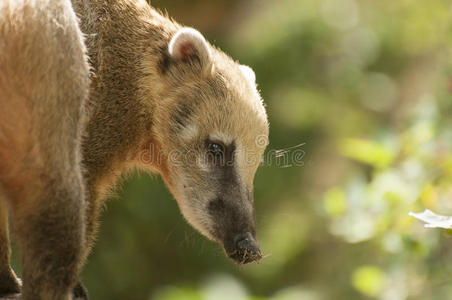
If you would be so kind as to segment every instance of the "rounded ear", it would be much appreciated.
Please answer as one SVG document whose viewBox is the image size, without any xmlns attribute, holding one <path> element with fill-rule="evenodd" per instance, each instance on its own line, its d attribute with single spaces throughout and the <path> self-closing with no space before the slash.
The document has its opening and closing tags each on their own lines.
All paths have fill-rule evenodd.
<svg viewBox="0 0 452 300">
<path fill-rule="evenodd" d="M 254 72 L 249 66 L 243 65 L 239 65 L 240 70 L 242 73 L 250 82 L 255 83 L 256 77 Z"/>
<path fill-rule="evenodd" d="M 210 47 L 203 36 L 200 32 L 192 28 L 185 27 L 176 32 L 170 41 L 168 50 L 171 57 L 176 60 L 189 61 L 190 58 L 194 57 L 198 58 L 204 70 L 210 70 L 212 66 L 212 62 L 211 53 Z"/>
</svg>

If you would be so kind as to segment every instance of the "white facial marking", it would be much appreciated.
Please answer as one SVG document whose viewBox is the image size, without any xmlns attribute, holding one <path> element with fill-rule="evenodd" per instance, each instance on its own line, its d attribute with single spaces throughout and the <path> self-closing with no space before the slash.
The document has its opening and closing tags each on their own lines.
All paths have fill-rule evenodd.
<svg viewBox="0 0 452 300">
<path fill-rule="evenodd" d="M 178 182 L 181 183 L 176 185 L 176 191 L 175 196 L 179 204 L 182 213 L 185 218 L 191 225 L 208 238 L 213 239 L 213 238 L 207 229 L 209 227 L 208 225 L 211 221 L 209 216 L 205 210 L 205 204 L 210 199 L 214 197 L 212 193 L 208 191 L 204 191 L 203 193 L 194 195 L 190 193 L 188 195 L 185 187 L 184 189 L 184 178 L 179 178 Z"/>
<path fill-rule="evenodd" d="M 180 135 L 183 140 L 188 142 L 189 141 L 196 137 L 198 133 L 198 127 L 194 124 L 190 124 L 184 128 L 181 132 Z"/>
<path fill-rule="evenodd" d="M 203 171 L 206 172 L 210 171 L 209 170 L 209 166 L 204 158 L 202 158 L 198 157 L 196 161 L 197 163 L 198 168 Z"/>
<path fill-rule="evenodd" d="M 212 140 L 216 140 L 221 142 L 225 144 L 229 144 L 233 142 L 233 137 L 225 133 L 216 131 L 210 134 L 209 137 Z"/>
</svg>

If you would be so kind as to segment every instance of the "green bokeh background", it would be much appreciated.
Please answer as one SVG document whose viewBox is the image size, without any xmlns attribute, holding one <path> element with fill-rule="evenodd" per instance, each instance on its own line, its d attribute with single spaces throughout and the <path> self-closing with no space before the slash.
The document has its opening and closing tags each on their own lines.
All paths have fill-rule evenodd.
<svg viewBox="0 0 452 300">
<path fill-rule="evenodd" d="M 427 208 L 439 213 L 452 215 L 452 17 L 450 0 L 258 0 L 253 1 L 162 0 L 151 2 L 182 23 L 200 29 L 210 41 L 255 70 L 260 90 L 266 103 L 270 122 L 270 144 L 268 149 L 283 149 L 303 143 L 303 165 L 283 167 L 273 161 L 260 167 L 255 179 L 255 195 L 259 237 L 263 252 L 268 256 L 258 264 L 238 268 L 225 257 L 220 247 L 201 236 L 184 221 L 175 202 L 158 176 L 136 174 L 126 179 L 119 189 L 117 199 L 110 200 L 102 217 L 102 224 L 97 244 L 82 275 L 93 299 L 150 300 L 341 300 L 373 299 L 390 300 L 444 300 L 452 298 L 452 240 L 448 232 L 438 229 L 425 229 L 420 222 L 408 216 L 408 211 L 420 211 Z"/>
</svg>

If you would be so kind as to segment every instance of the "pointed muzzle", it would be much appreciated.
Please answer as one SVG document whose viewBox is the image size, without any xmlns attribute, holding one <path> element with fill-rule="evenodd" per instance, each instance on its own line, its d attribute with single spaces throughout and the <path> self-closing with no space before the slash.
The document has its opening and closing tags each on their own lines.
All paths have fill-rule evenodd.
<svg viewBox="0 0 452 300">
<path fill-rule="evenodd" d="M 241 234 L 237 235 L 234 239 L 234 249 L 233 249 L 227 253 L 229 257 L 239 264 L 247 264 L 256 261 L 256 262 L 263 258 L 257 242 L 255 238 L 249 233 L 244 233 L 246 234 Z"/>
</svg>

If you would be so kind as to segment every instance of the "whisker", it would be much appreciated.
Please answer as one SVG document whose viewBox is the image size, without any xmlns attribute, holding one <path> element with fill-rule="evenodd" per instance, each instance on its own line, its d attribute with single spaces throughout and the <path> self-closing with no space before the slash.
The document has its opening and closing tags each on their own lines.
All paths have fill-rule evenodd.
<svg viewBox="0 0 452 300">
<path fill-rule="evenodd" d="M 286 148 L 278 150 L 275 151 L 276 154 L 281 153 L 288 152 L 288 151 L 293 149 L 298 148 L 305 145 L 307 143 L 302 143 L 300 144 Z"/>
</svg>

